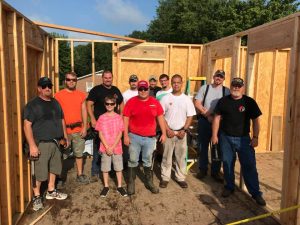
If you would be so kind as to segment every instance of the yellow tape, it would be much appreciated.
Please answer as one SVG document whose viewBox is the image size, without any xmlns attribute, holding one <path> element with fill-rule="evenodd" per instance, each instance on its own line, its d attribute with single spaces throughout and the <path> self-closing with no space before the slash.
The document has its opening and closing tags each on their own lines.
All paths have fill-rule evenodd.
<svg viewBox="0 0 300 225">
<path fill-rule="evenodd" d="M 278 214 L 289 211 L 294 210 L 298 208 L 300 208 L 300 205 L 297 205 L 290 207 L 275 211 L 265 214 L 258 216 L 253 217 L 246 219 L 238 221 L 231 223 L 225 224 L 228 225 L 233 225 L 240 224 L 256 220 L 268 217 L 273 215 Z"/>
<path fill-rule="evenodd" d="M 187 79 L 194 81 L 199 81 L 206 80 L 206 77 L 190 77 Z"/>
</svg>

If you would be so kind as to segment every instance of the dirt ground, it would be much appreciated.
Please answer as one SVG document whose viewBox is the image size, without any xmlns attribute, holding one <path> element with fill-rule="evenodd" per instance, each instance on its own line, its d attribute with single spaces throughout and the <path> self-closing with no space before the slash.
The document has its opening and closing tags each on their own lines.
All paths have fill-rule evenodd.
<svg viewBox="0 0 300 225">
<path fill-rule="evenodd" d="M 142 182 L 143 178 L 142 166 L 136 180 L 136 194 L 131 197 L 121 197 L 116 191 L 114 175 L 110 181 L 110 186 L 111 190 L 106 198 L 100 198 L 100 190 L 103 186 L 101 181 L 85 185 L 81 185 L 75 182 L 76 172 L 72 159 L 67 159 L 70 166 L 66 186 L 63 191 L 69 194 L 69 198 L 63 201 L 53 200 L 44 200 L 45 209 L 35 212 L 29 207 L 19 224 L 29 224 L 37 218 L 51 206 L 53 205 L 52 209 L 36 224 L 41 225 L 63 225 L 67 224 L 78 225 L 106 224 L 113 225 L 121 225 L 125 224 L 132 225 L 194 225 L 205 225 L 224 224 L 259 215 L 266 213 L 265 209 L 260 207 L 246 194 L 237 189 L 231 197 L 225 199 L 221 197 L 222 184 L 216 182 L 209 176 L 202 181 L 199 180 L 195 177 L 197 169 L 196 164 L 192 167 L 187 177 L 187 181 L 190 186 L 186 189 L 181 189 L 173 179 L 166 189 L 160 189 L 160 193 L 155 195 L 146 190 Z M 262 191 L 269 207 L 274 209 L 278 209 L 280 204 L 280 200 L 282 165 L 282 153 L 260 153 L 256 155 Z M 253 225 L 274 225 L 279 224 L 272 218 L 268 218 L 246 223 Z M 154 184 L 159 185 L 159 163 L 155 162 Z M 88 174 L 92 160 L 88 158 L 85 167 Z M 239 169 L 237 165 L 236 172 L 237 180 L 239 175 Z M 123 176 L 126 178 L 126 169 Z"/>
</svg>

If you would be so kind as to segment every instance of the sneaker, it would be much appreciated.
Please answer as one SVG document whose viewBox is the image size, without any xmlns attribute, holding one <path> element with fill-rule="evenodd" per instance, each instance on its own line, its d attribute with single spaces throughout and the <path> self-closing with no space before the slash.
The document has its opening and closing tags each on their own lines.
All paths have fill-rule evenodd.
<svg viewBox="0 0 300 225">
<path fill-rule="evenodd" d="M 42 197 L 40 196 L 34 196 L 32 201 L 33 203 L 33 210 L 36 211 L 37 211 L 44 208 L 42 201 Z"/>
<path fill-rule="evenodd" d="M 126 191 L 123 187 L 119 187 L 118 186 L 117 191 L 120 195 L 124 197 L 128 196 Z"/>
<path fill-rule="evenodd" d="M 231 190 L 224 188 L 221 195 L 222 195 L 222 197 L 226 198 L 230 196 L 234 191 L 235 190 Z"/>
<path fill-rule="evenodd" d="M 99 177 L 98 173 L 97 175 L 92 175 L 90 179 L 90 181 L 91 183 L 98 182 L 99 178 Z"/>
<path fill-rule="evenodd" d="M 104 187 L 101 192 L 100 195 L 100 197 L 106 197 L 109 191 L 109 187 Z"/>
<path fill-rule="evenodd" d="M 177 181 L 177 182 L 181 188 L 187 188 L 188 186 L 188 184 L 184 181 Z"/>
<path fill-rule="evenodd" d="M 161 180 L 159 186 L 159 187 L 164 188 L 166 188 L 168 185 L 168 181 Z"/>
<path fill-rule="evenodd" d="M 254 198 L 254 199 L 258 205 L 265 206 L 266 204 L 266 202 L 261 195 L 259 195 Z"/>
<path fill-rule="evenodd" d="M 206 177 L 207 173 L 206 171 L 200 170 L 197 174 L 197 178 L 201 180 L 202 179 Z"/>
<path fill-rule="evenodd" d="M 53 193 L 51 193 L 48 191 L 47 190 L 46 199 L 53 199 L 62 200 L 66 199 L 68 195 L 64 193 L 60 192 L 55 189 L 51 192 Z"/>
<path fill-rule="evenodd" d="M 80 176 L 77 175 L 76 181 L 83 184 L 87 184 L 90 183 L 89 177 L 83 174 L 79 175 Z"/>
<path fill-rule="evenodd" d="M 215 174 L 212 174 L 211 176 L 216 182 L 223 183 L 223 179 L 219 173 Z"/>
</svg>

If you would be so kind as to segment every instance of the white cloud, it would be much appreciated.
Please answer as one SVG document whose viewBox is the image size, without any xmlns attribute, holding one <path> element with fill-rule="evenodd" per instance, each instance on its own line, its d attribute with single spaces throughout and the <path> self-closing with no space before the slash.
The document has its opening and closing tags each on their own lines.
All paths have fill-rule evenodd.
<svg viewBox="0 0 300 225">
<path fill-rule="evenodd" d="M 99 14 L 103 17 L 115 24 L 121 23 L 140 24 L 138 25 L 147 23 L 147 19 L 137 7 L 131 2 L 127 0 L 98 0 L 97 2 L 96 9 Z"/>
</svg>

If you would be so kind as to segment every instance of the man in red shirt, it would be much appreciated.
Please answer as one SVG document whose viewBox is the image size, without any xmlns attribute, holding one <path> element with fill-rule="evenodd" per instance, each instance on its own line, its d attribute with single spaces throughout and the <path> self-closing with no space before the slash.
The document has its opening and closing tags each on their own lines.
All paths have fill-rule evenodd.
<svg viewBox="0 0 300 225">
<path fill-rule="evenodd" d="M 149 95 L 149 86 L 147 82 L 143 80 L 138 82 L 138 96 L 129 99 L 124 108 L 123 114 L 124 116 L 124 144 L 129 146 L 128 177 L 129 175 L 128 184 L 128 194 L 131 195 L 135 193 L 135 181 L 140 152 L 142 152 L 142 158 L 145 176 L 145 187 L 153 193 L 158 193 L 159 189 L 153 184 L 151 173 L 152 160 L 152 154 L 156 146 L 156 119 L 157 119 L 162 132 L 162 134 L 159 141 L 163 143 L 166 138 L 165 122 L 163 116 L 163 110 L 159 102 L 153 97 Z"/>
<path fill-rule="evenodd" d="M 60 104 L 63 110 L 64 116 L 65 121 L 67 130 L 68 138 L 71 142 L 71 146 L 75 157 L 76 157 L 77 172 L 77 176 L 76 181 L 83 184 L 89 183 L 89 178 L 83 174 L 83 154 L 85 147 L 85 142 L 84 137 L 86 136 L 87 128 L 87 116 L 86 101 L 85 103 L 86 95 L 82 91 L 76 90 L 77 78 L 77 74 L 73 72 L 68 72 L 65 76 L 65 84 L 66 88 L 62 90 L 55 94 L 55 98 Z"/>
</svg>

